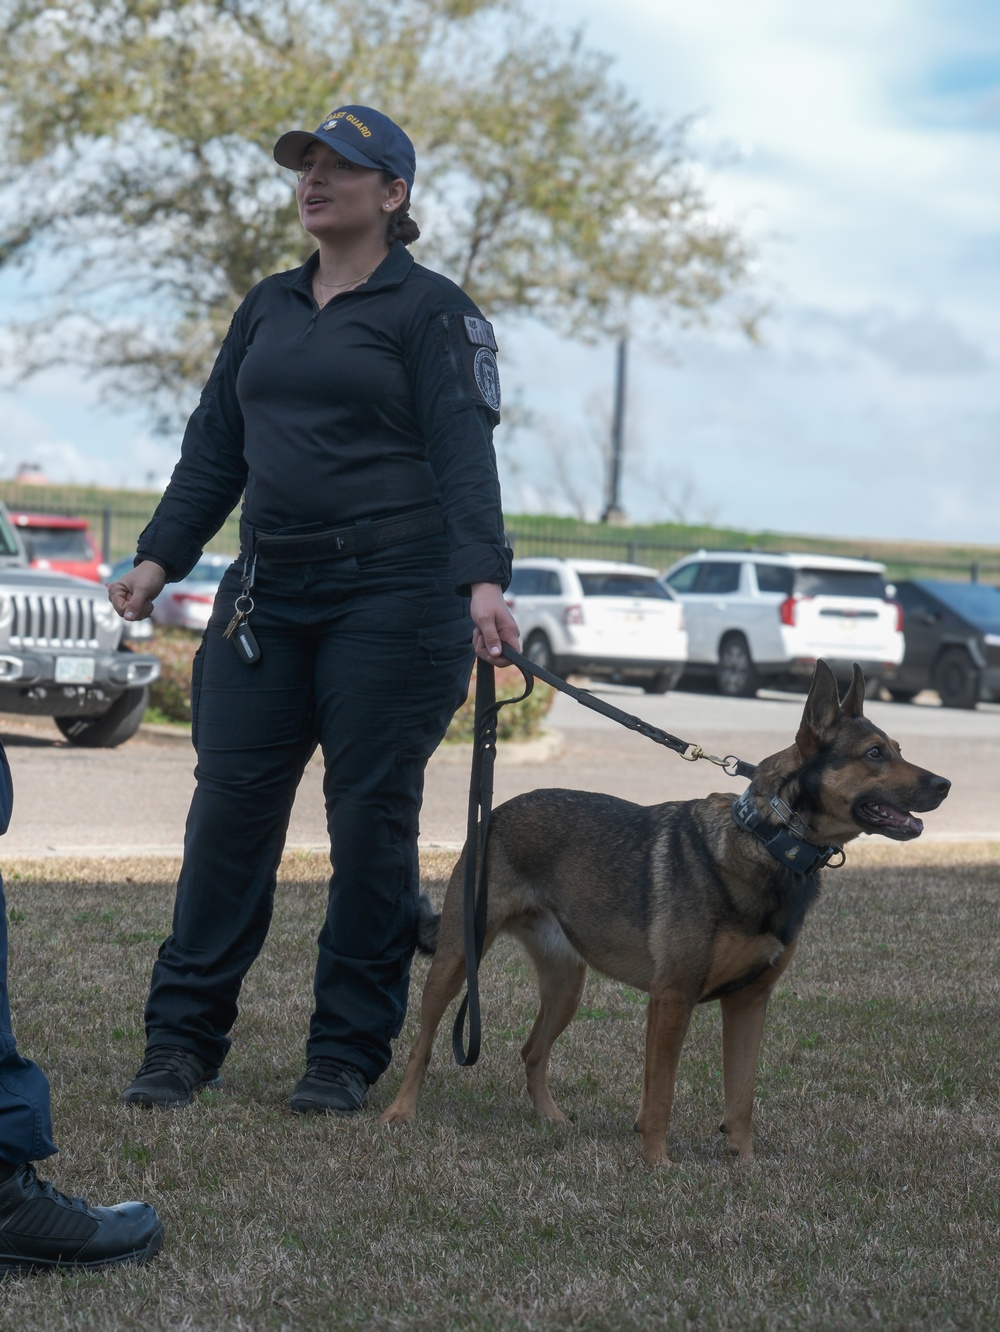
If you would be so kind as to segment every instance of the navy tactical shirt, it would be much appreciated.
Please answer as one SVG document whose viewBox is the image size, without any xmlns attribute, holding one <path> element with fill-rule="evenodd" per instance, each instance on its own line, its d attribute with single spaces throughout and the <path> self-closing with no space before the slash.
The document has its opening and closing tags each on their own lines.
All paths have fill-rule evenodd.
<svg viewBox="0 0 1000 1332">
<path fill-rule="evenodd" d="M 415 263 L 399 241 L 366 284 L 318 306 L 311 292 L 316 253 L 301 268 L 269 277 L 253 288 L 238 308 L 207 385 L 185 431 L 180 459 L 152 520 L 138 540 L 138 558 L 158 561 L 174 581 L 188 572 L 244 493 L 244 519 L 259 531 L 274 532 L 316 524 L 333 527 L 440 502 L 444 514 L 456 587 L 484 581 L 508 585 L 511 557 L 505 541 L 492 431 L 499 418 L 500 394 L 492 329 L 469 298 L 450 280 Z"/>
</svg>

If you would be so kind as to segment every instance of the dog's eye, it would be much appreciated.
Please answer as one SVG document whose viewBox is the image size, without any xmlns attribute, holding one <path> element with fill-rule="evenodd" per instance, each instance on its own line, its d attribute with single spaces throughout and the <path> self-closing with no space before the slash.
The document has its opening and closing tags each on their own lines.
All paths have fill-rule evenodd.
<svg viewBox="0 0 1000 1332">
<path fill-rule="evenodd" d="M 876 745 L 869 750 L 866 755 L 869 759 L 876 760 L 882 759 L 884 756 L 881 747 Z"/>
</svg>

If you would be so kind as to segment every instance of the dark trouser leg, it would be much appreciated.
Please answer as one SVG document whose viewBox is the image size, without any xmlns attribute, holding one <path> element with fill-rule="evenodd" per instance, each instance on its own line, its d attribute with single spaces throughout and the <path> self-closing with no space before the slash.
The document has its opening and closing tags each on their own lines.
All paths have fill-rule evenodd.
<svg viewBox="0 0 1000 1332">
<path fill-rule="evenodd" d="M 415 944 L 418 891 L 417 833 L 425 764 L 466 694 L 471 666 L 470 627 L 463 604 L 444 581 L 423 570 L 412 589 L 398 568 L 380 587 L 377 558 L 366 568 L 367 588 L 353 599 L 351 614 L 324 638 L 316 659 L 317 718 L 327 767 L 325 783 L 333 867 L 327 916 L 320 934 L 315 987 L 316 1006 L 309 1030 L 308 1055 L 338 1058 L 360 1069 L 373 1082 L 391 1062 L 391 1041 L 399 1034 L 406 1011 L 410 965 Z"/>
<path fill-rule="evenodd" d="M 8 945 L 7 915 L 2 882 L 0 880 L 0 1161 L 14 1165 L 45 1158 L 58 1151 L 52 1137 L 48 1080 L 38 1065 L 18 1054 L 13 1033 L 7 983 Z"/>
<path fill-rule="evenodd" d="M 221 636 L 224 618 L 219 623 L 212 622 L 196 663 L 192 699 L 197 754 L 197 786 L 188 818 L 171 935 L 162 945 L 154 970 L 145 1014 L 148 1043 L 187 1047 L 217 1066 L 226 1055 L 243 978 L 262 947 L 271 919 L 275 882 L 296 787 L 316 742 L 312 698 L 312 644 L 286 629 L 270 630 L 265 616 L 255 616 L 254 629 L 261 647 L 261 661 L 248 666 Z"/>
</svg>

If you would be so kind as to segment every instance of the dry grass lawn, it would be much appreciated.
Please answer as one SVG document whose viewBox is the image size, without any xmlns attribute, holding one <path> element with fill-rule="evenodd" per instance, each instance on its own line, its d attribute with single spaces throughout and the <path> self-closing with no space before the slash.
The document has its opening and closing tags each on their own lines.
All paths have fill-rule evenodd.
<svg viewBox="0 0 1000 1332">
<path fill-rule="evenodd" d="M 534 975 L 514 944 L 500 943 L 483 967 L 484 1051 L 475 1070 L 456 1069 L 443 1031 L 414 1129 L 382 1131 L 376 1115 L 392 1099 L 415 1027 L 412 1014 L 393 1067 L 373 1092 L 371 1111 L 354 1121 L 292 1117 L 284 1101 L 302 1070 L 314 944 L 324 897 L 325 866 L 319 857 L 287 860 L 268 945 L 249 978 L 223 1089 L 176 1113 L 126 1111 L 116 1100 L 142 1053 L 141 1011 L 151 962 L 169 921 L 175 863 L 146 861 L 8 862 L 5 870 L 12 927 L 11 978 L 19 1045 L 49 1071 L 60 1154 L 44 1170 L 58 1185 L 105 1203 L 138 1196 L 156 1202 L 169 1230 L 163 1253 L 144 1269 L 10 1279 L 0 1289 L 0 1326 L 13 1329 L 578 1329 L 595 1332 L 635 1329 L 994 1329 L 1000 1325 L 1000 1176 L 997 1039 L 1000 986 L 1000 845 L 870 845 L 852 852 L 846 869 L 830 872 L 797 958 L 773 999 L 758 1083 L 756 1162 L 742 1167 L 726 1161 L 716 1126 L 722 1112 L 718 1007 L 698 1011 L 684 1055 L 670 1137 L 676 1170 L 646 1172 L 631 1125 L 640 1086 L 644 996 L 592 975 L 580 1014 L 555 1049 L 552 1087 L 575 1126 L 555 1129 L 531 1117 L 517 1050 L 534 1016 Z M 452 857 L 428 860 L 426 885 L 439 902 Z M 423 959 L 414 966 L 416 995 L 427 971 Z"/>
</svg>

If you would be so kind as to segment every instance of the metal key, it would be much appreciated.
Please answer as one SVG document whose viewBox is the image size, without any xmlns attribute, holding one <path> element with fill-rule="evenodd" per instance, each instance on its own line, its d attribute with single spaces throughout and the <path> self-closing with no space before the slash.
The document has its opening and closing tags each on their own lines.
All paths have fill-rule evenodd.
<svg viewBox="0 0 1000 1332">
<path fill-rule="evenodd" d="M 247 612 L 238 607 L 235 613 L 224 632 L 223 637 L 228 640 L 233 634 L 247 618 Z"/>
</svg>

